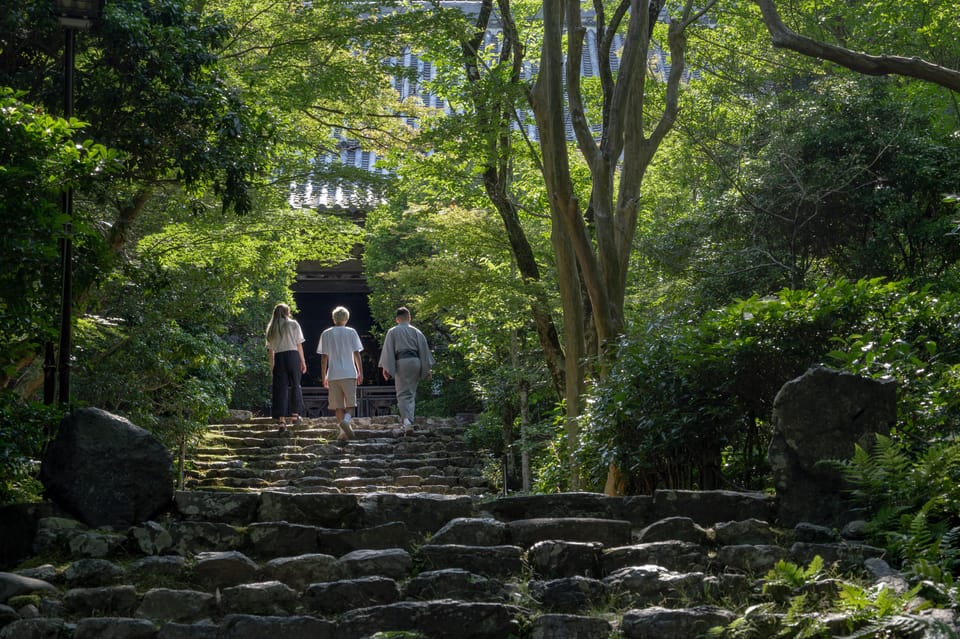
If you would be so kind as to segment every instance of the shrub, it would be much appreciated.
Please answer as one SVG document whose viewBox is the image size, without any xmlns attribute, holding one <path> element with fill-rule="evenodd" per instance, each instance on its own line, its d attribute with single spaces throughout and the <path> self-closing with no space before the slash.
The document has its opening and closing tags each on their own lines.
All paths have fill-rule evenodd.
<svg viewBox="0 0 960 639">
<path fill-rule="evenodd" d="M 66 409 L 61 405 L 48 406 L 38 403 L 24 403 L 11 391 L 5 391 L 0 394 L 0 504 L 35 501 L 40 498 L 41 488 L 36 478 L 39 470 L 39 461 L 43 446 L 64 415 Z"/>
</svg>

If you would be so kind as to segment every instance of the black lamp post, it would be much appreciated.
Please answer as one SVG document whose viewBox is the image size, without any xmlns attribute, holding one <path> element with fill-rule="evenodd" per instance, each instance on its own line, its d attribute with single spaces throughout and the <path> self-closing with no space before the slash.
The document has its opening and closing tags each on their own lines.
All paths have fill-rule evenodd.
<svg viewBox="0 0 960 639">
<path fill-rule="evenodd" d="M 62 256 L 62 300 L 60 338 L 58 363 L 59 381 L 59 401 L 64 404 L 69 403 L 70 389 L 71 321 L 72 301 L 72 241 L 73 193 L 72 188 L 68 187 L 63 191 L 61 200 L 63 213 L 66 220 L 61 248 Z M 55 9 L 61 25 L 65 31 L 64 68 L 64 118 L 68 120 L 73 117 L 73 84 L 76 30 L 89 28 L 94 20 L 100 18 L 105 0 L 55 0 Z M 52 389 L 45 389 L 45 399 L 52 399 Z"/>
</svg>

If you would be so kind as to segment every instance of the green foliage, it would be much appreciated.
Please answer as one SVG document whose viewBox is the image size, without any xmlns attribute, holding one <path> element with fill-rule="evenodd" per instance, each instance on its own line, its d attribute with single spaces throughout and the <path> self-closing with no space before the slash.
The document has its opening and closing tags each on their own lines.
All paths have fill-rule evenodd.
<svg viewBox="0 0 960 639">
<path fill-rule="evenodd" d="M 24 361 L 42 349 L 42 344 L 56 335 L 60 293 L 60 243 L 64 235 L 64 219 L 60 204 L 60 189 L 66 184 L 73 186 L 89 182 L 89 175 L 117 170 L 117 156 L 100 145 L 88 141 L 78 144 L 70 141 L 82 125 L 48 115 L 38 106 L 24 102 L 21 95 L 0 87 L 0 223 L 4 229 L 0 239 L 0 377 L 3 387 Z"/>
<path fill-rule="evenodd" d="M 42 448 L 65 414 L 65 408 L 61 406 L 47 406 L 37 403 L 24 403 L 12 391 L 1 391 L 0 396 L 0 504 L 36 501 L 41 497 L 41 488 L 36 479 Z"/>
<path fill-rule="evenodd" d="M 824 563 L 822 558 L 817 554 L 806 568 L 783 560 L 778 561 L 765 577 L 764 588 L 765 593 L 771 586 L 786 586 L 792 589 L 799 588 L 823 576 Z"/>
<path fill-rule="evenodd" d="M 580 453 L 589 460 L 595 486 L 603 479 L 607 463 L 615 462 L 629 473 L 633 490 L 647 491 L 657 486 L 712 487 L 731 481 L 740 486 L 765 487 L 765 452 L 769 437 L 769 417 L 775 395 L 783 385 L 816 363 L 829 363 L 841 369 L 865 375 L 894 377 L 900 384 L 900 430 L 930 437 L 949 432 L 960 417 L 958 397 L 943 390 L 953 387 L 960 348 L 960 308 L 954 295 L 925 288 L 910 291 L 909 282 L 857 281 L 838 280 L 811 291 L 786 289 L 771 297 L 751 297 L 709 313 L 694 322 L 661 318 L 635 325 L 620 346 L 618 361 L 607 379 L 596 386 L 589 401 Z"/>
<path fill-rule="evenodd" d="M 880 436 L 870 452 L 858 447 L 852 460 L 843 464 L 845 477 L 852 487 L 852 496 L 871 512 L 870 529 L 877 542 L 888 548 L 893 556 L 899 558 L 908 574 L 952 586 L 960 569 L 960 453 L 960 442 L 954 437 L 926 445 Z"/>
</svg>

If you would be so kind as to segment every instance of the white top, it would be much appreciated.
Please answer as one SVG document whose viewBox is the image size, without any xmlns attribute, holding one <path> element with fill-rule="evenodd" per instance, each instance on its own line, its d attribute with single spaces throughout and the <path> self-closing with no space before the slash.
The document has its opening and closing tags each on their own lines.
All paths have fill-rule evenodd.
<svg viewBox="0 0 960 639">
<path fill-rule="evenodd" d="M 276 353 L 288 351 L 296 351 L 298 345 L 305 341 L 300 325 L 296 320 L 288 319 L 282 327 L 280 339 L 273 343 L 268 339 L 266 345 Z"/>
<path fill-rule="evenodd" d="M 327 379 L 332 380 L 357 378 L 357 372 L 354 360 L 354 353 L 362 351 L 363 346 L 358 334 L 354 329 L 346 326 L 333 326 L 322 332 L 318 345 L 317 353 L 328 357 Z"/>
</svg>

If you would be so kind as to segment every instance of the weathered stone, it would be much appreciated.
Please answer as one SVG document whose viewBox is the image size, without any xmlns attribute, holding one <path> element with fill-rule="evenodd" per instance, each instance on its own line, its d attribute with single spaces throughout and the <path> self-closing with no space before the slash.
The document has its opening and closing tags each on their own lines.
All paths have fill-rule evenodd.
<svg viewBox="0 0 960 639">
<path fill-rule="evenodd" d="M 413 537 L 403 522 L 389 522 L 382 525 L 358 529 L 341 529 L 317 528 L 317 546 L 322 552 L 338 556 L 360 549 L 383 549 L 399 547 L 409 549 L 413 544 Z"/>
<path fill-rule="evenodd" d="M 258 565 L 245 555 L 238 551 L 203 552 L 195 558 L 194 576 L 198 582 L 210 588 L 219 588 L 254 581 L 259 571 Z"/>
<path fill-rule="evenodd" d="M 326 493 L 296 493 L 264 492 L 261 496 L 258 520 L 262 522 L 286 522 L 311 525 L 317 527 L 348 528 L 362 527 L 363 514 L 356 496 L 348 494 Z"/>
<path fill-rule="evenodd" d="M 732 521 L 717 523 L 714 527 L 717 545 L 768 544 L 773 544 L 777 542 L 777 535 L 767 522 L 755 519 Z"/>
<path fill-rule="evenodd" d="M 104 558 L 116 555 L 126 542 L 126 536 L 119 534 L 96 531 L 80 531 L 69 535 L 69 551 L 74 556 L 93 558 Z"/>
<path fill-rule="evenodd" d="M 652 564 L 658 565 L 671 570 L 684 572 L 707 570 L 708 560 L 706 549 L 699 545 L 680 541 L 665 541 L 651 543 L 617 547 L 604 550 L 602 556 L 604 574 L 609 574 L 624 567 Z"/>
<path fill-rule="evenodd" d="M 576 576 L 577 575 L 592 578 L 599 578 L 603 576 L 602 557 L 602 544 L 596 543 L 553 541 L 542 541 L 533 545 L 526 553 L 527 562 L 532 569 L 535 576 L 542 579 L 551 579 Z"/>
<path fill-rule="evenodd" d="M 354 577 L 371 576 L 383 576 L 398 579 L 408 578 L 413 566 L 413 562 L 409 553 L 403 549 L 393 548 L 395 549 L 371 550 L 357 550 L 341 557 L 339 561 L 342 570 L 342 574 Z"/>
<path fill-rule="evenodd" d="M 133 541 L 143 554 L 150 555 L 159 555 L 168 551 L 173 548 L 173 539 L 171 534 L 162 526 L 158 523 L 153 521 L 148 521 L 141 525 L 131 528 L 128 534 Z"/>
<path fill-rule="evenodd" d="M 564 614 L 548 614 L 540 616 L 533 620 L 530 629 L 530 639 L 606 639 L 611 636 L 613 629 L 609 622 L 601 618 Z"/>
<path fill-rule="evenodd" d="M 77 624 L 73 639 L 156 639 L 158 632 L 157 627 L 151 622 L 145 619 L 125 618 L 98 617 L 81 619 Z"/>
<path fill-rule="evenodd" d="M 298 590 L 302 590 L 311 583 L 331 581 L 339 579 L 342 575 L 342 566 L 336 558 L 331 555 L 314 553 L 288 557 L 282 557 L 274 559 L 265 564 L 262 571 L 265 578 L 282 582 Z"/>
<path fill-rule="evenodd" d="M 449 568 L 458 568 L 489 577 L 515 577 L 521 574 L 523 566 L 522 560 L 523 550 L 516 546 L 488 546 L 438 545 L 428 544 L 420 547 L 417 553 L 418 560 L 429 570 L 437 570 Z"/>
<path fill-rule="evenodd" d="M 15 574 L 52 583 L 59 580 L 60 574 L 56 566 L 49 564 L 43 564 L 38 566 L 16 570 Z"/>
<path fill-rule="evenodd" d="M 219 631 L 219 626 L 208 622 L 193 624 L 166 623 L 160 629 L 157 639 L 218 639 Z"/>
<path fill-rule="evenodd" d="M 63 576 L 66 583 L 72 586 L 102 586 L 114 583 L 122 576 L 123 570 L 116 563 L 103 559 L 81 559 L 71 563 L 64 571 Z"/>
<path fill-rule="evenodd" d="M 304 593 L 304 603 L 308 610 L 324 614 L 335 614 L 356 608 L 393 603 L 400 599 L 400 590 L 395 580 L 384 577 L 371 576 L 363 578 L 311 584 Z"/>
<path fill-rule="evenodd" d="M 729 545 L 721 547 L 717 553 L 716 561 L 721 565 L 729 569 L 761 576 L 773 568 L 778 561 L 788 559 L 788 552 L 780 546 L 768 545 L 745 545 Z"/>
<path fill-rule="evenodd" d="M 430 544 L 454 544 L 472 546 L 495 546 L 507 544 L 508 532 L 506 524 L 495 519 L 485 518 L 459 517 L 450 521 L 445 525 L 430 538 Z"/>
<path fill-rule="evenodd" d="M 54 594 L 57 590 L 53 585 L 45 581 L 12 573 L 4 572 L 0 572 L 0 603 L 6 603 L 13 597 L 21 595 L 46 592 Z"/>
<path fill-rule="evenodd" d="M 622 546 L 630 543 L 632 526 L 629 521 L 588 518 L 540 518 L 510 521 L 508 526 L 513 544 L 527 548 L 540 541 L 551 540 L 560 540 L 578 542 L 597 542 L 607 546 Z"/>
<path fill-rule="evenodd" d="M 218 637 L 222 639 L 262 639 L 269 637 L 288 639 L 333 639 L 336 635 L 336 623 L 308 616 L 259 616 L 244 614 L 236 614 L 225 617 L 220 627 L 220 633 Z"/>
<path fill-rule="evenodd" d="M 198 520 L 246 525 L 256 520 L 260 504 L 260 494 L 248 492 L 233 492 L 177 491 L 174 498 L 177 511 L 185 520 Z"/>
<path fill-rule="evenodd" d="M 737 618 L 734 613 L 724 609 L 712 606 L 699 606 L 694 608 L 678 609 L 670 609 L 659 607 L 653 607 L 641 610 L 632 610 L 624 614 L 620 628 L 621 633 L 625 639 L 695 639 L 704 635 L 708 629 L 717 626 L 726 626 Z"/>
<path fill-rule="evenodd" d="M 851 543 L 818 544 L 797 542 L 790 547 L 789 556 L 791 561 L 800 565 L 808 565 L 818 554 L 827 566 L 836 565 L 842 570 L 849 570 L 861 567 L 865 560 L 869 558 L 882 558 L 887 554 L 884 549 L 863 544 Z"/>
<path fill-rule="evenodd" d="M 774 399 L 772 418 L 773 433 L 768 451 L 768 457 L 778 498 L 778 520 L 781 525 L 793 525 L 800 521 L 835 525 L 850 507 L 844 496 L 847 487 L 838 469 L 821 461 L 851 458 L 857 445 L 870 450 L 878 433 L 886 434 L 896 422 L 896 383 L 892 380 L 876 380 L 815 366 L 800 377 L 785 384 Z"/>
<path fill-rule="evenodd" d="M 361 497 L 360 504 L 365 513 L 365 520 L 368 525 L 378 525 L 396 521 L 404 521 L 410 531 L 418 533 L 433 533 L 453 518 L 473 516 L 473 502 L 469 497 L 419 493 L 412 494 L 374 493 Z"/>
<path fill-rule="evenodd" d="M 269 582 L 249 583 L 223 589 L 221 596 L 221 607 L 223 612 L 266 615 L 277 615 L 290 614 L 297 607 L 297 593 L 288 586 L 278 581 L 267 581 Z"/>
<path fill-rule="evenodd" d="M 169 528 L 174 540 L 174 548 L 178 554 L 189 556 L 199 553 L 210 551 L 216 551 L 223 548 L 245 548 L 248 544 L 248 538 L 232 526 L 224 523 L 208 522 L 181 521 L 172 524 Z"/>
<path fill-rule="evenodd" d="M 408 599 L 427 600 L 449 598 L 464 601 L 508 602 L 519 597 L 519 590 L 498 580 L 457 568 L 421 572 L 407 583 L 403 596 Z"/>
<path fill-rule="evenodd" d="M 0 604 L 0 629 L 21 618 L 17 613 L 18 612 L 8 605 L 4 604 Z"/>
<path fill-rule="evenodd" d="M 869 523 L 861 519 L 857 519 L 846 523 L 843 527 L 840 534 L 843 539 L 858 541 L 865 541 L 869 536 Z"/>
<path fill-rule="evenodd" d="M 163 588 L 155 588 L 147 591 L 144 595 L 139 607 L 136 612 L 136 616 L 148 618 L 155 621 L 174 622 L 197 622 L 210 616 L 214 609 L 214 596 L 209 593 L 193 590 L 178 590 Z"/>
<path fill-rule="evenodd" d="M 186 569 L 186 559 L 178 555 L 168 555 L 156 556 L 143 557 L 132 562 L 126 567 L 126 575 L 132 580 L 138 582 L 155 582 L 159 580 L 175 580 L 183 577 Z"/>
<path fill-rule="evenodd" d="M 250 526 L 248 532 L 253 553 L 258 556 L 286 556 L 316 553 L 318 549 L 317 530 L 314 526 L 297 524 L 291 524 L 284 522 L 271 522 L 267 523 L 257 523 Z"/>
<path fill-rule="evenodd" d="M 91 588 L 77 588 L 67 591 L 63 598 L 64 609 L 69 613 L 77 616 L 108 615 L 127 617 L 133 614 L 138 604 L 137 590 L 132 586 L 123 585 Z"/>
<path fill-rule="evenodd" d="M 650 565 L 622 568 L 610 575 L 603 580 L 612 593 L 628 598 L 632 604 L 646 605 L 666 600 L 677 601 L 701 600 L 704 596 L 703 585 L 705 577 L 701 572 L 684 573 L 672 572 L 660 566 Z"/>
<path fill-rule="evenodd" d="M 831 543 L 839 541 L 840 538 L 835 528 L 826 526 L 813 524 L 808 522 L 799 522 L 794 526 L 793 533 L 793 539 L 798 542 L 815 543 Z"/>
<path fill-rule="evenodd" d="M 684 541 L 701 545 L 709 543 L 708 532 L 688 517 L 673 516 L 662 519 L 651 524 L 639 531 L 632 540 L 637 543 L 648 543 L 673 540 Z"/>
<path fill-rule="evenodd" d="M 543 581 L 530 581 L 529 586 L 531 595 L 540 605 L 544 609 L 551 612 L 562 612 L 571 613 L 582 612 L 598 605 L 605 600 L 608 594 L 607 586 L 602 581 L 579 576 L 575 576 Z"/>
<path fill-rule="evenodd" d="M 484 506 L 484 510 L 495 518 L 504 521 L 535 518 L 572 517 L 607 519 L 621 519 L 623 498 L 607 496 L 601 493 L 569 492 L 568 493 L 503 497 Z"/>
<path fill-rule="evenodd" d="M 77 515 L 80 520 L 92 526 L 111 526 L 125 528 L 148 519 L 172 505 L 174 479 L 171 453 L 156 437 L 126 419 L 95 408 L 83 408 L 75 411 L 62 420 L 55 437 L 48 445 L 41 464 L 40 479 L 50 497 L 68 511 Z"/>
<path fill-rule="evenodd" d="M 417 631 L 428 637 L 455 637 L 459 639 L 489 639 L 495 637 L 519 636 L 520 625 L 519 621 L 524 615 L 523 609 L 513 606 L 491 603 L 466 603 L 449 600 L 422 602 L 402 602 L 347 611 L 340 616 L 337 636 L 343 639 L 357 639 L 370 636 L 378 632 L 401 631 Z"/>
<path fill-rule="evenodd" d="M 773 521 L 775 501 L 770 497 L 760 492 L 740 492 L 720 490 L 697 491 L 691 490 L 658 490 L 654 493 L 653 514 L 656 520 L 677 516 L 689 517 L 700 526 L 712 526 L 718 522 L 752 518 L 767 521 Z"/>
<path fill-rule="evenodd" d="M 65 624 L 63 620 L 59 619 L 38 618 L 34 619 L 21 619 L 13 622 L 0 629 L 0 639 L 60 639 L 65 631 Z"/>
</svg>

